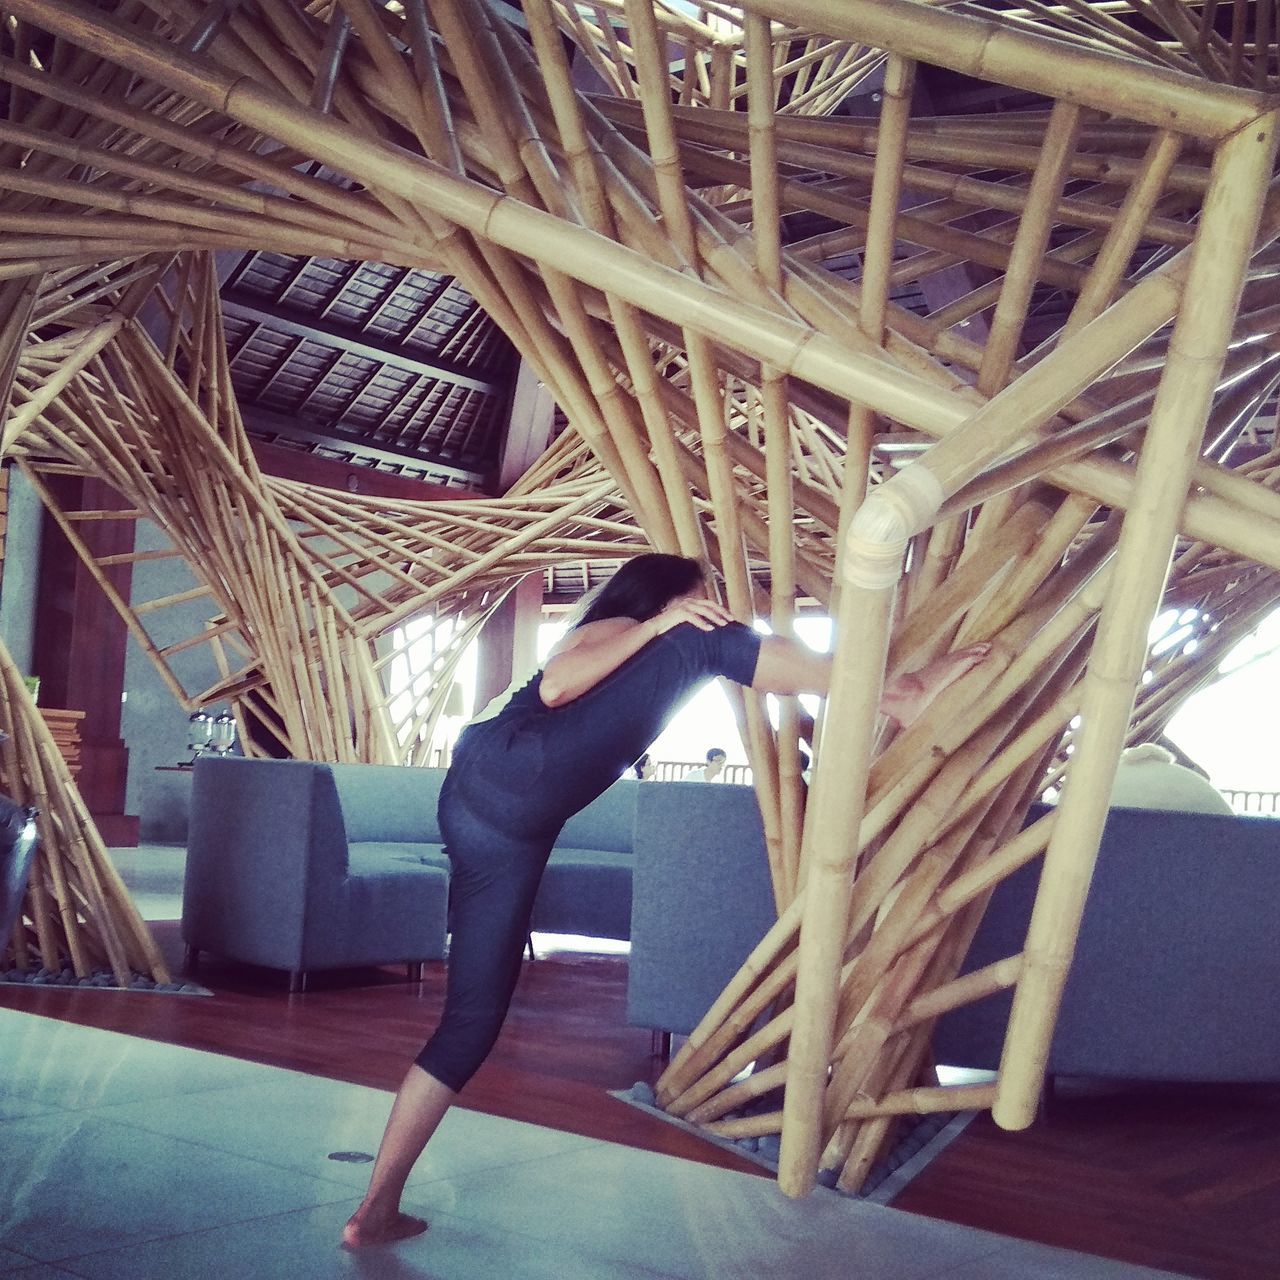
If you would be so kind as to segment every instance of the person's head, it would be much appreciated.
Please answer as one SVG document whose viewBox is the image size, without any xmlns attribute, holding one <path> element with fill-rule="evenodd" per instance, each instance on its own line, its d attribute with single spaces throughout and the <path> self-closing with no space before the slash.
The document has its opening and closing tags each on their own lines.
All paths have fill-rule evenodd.
<svg viewBox="0 0 1280 1280">
<path fill-rule="evenodd" d="M 704 584 L 703 568 L 697 560 L 668 554 L 653 553 L 638 556 L 624 563 L 612 578 L 584 601 L 581 613 L 573 627 L 609 618 L 622 617 L 642 622 L 655 616 L 675 599 L 702 591 Z"/>
<path fill-rule="evenodd" d="M 653 776 L 656 766 L 650 754 L 646 752 L 633 764 L 633 770 L 637 779 L 645 780 Z"/>
<path fill-rule="evenodd" d="M 1145 743 L 1124 749 L 1120 757 L 1120 762 L 1125 765 L 1157 764 L 1166 765 L 1177 763 L 1172 752 L 1156 743 Z"/>
<path fill-rule="evenodd" d="M 727 754 L 725 750 L 714 746 L 706 752 L 706 773 L 708 778 L 716 776 L 725 766 L 727 762 Z"/>
</svg>

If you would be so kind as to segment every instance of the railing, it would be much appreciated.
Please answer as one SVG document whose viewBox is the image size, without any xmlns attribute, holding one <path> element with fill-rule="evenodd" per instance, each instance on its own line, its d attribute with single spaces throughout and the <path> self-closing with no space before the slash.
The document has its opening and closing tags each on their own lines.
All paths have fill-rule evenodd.
<svg viewBox="0 0 1280 1280">
<path fill-rule="evenodd" d="M 653 780 L 674 781 L 682 780 L 691 771 L 705 766 L 706 760 L 656 761 Z M 725 766 L 716 781 L 749 785 L 754 781 L 751 766 L 744 764 L 730 764 Z M 429 764 L 434 767 L 448 767 L 451 757 L 451 749 L 435 748 L 431 753 Z M 625 777 L 633 777 L 632 771 L 628 771 Z"/>
<path fill-rule="evenodd" d="M 1280 792 L 1274 791 L 1221 789 L 1223 795 L 1236 813 L 1249 814 L 1280 814 Z"/>
<path fill-rule="evenodd" d="M 693 761 L 655 761 L 655 772 L 653 776 L 655 780 L 668 781 L 682 780 L 692 770 L 705 767 L 706 760 Z M 751 766 L 743 764 L 730 764 L 725 766 L 718 776 L 718 781 L 751 785 L 753 778 Z"/>
</svg>

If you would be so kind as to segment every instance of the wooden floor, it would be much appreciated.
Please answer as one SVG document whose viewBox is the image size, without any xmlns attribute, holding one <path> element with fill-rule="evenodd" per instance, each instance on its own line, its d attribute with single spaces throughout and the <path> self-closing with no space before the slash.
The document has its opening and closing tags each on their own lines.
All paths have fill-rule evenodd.
<svg viewBox="0 0 1280 1280">
<path fill-rule="evenodd" d="M 1006 1234 L 1215 1280 L 1280 1280 L 1280 1087 L 1099 1086 L 1066 1081 L 1047 1116 L 1026 1132 L 1010 1135 L 981 1116 L 896 1199 L 894 1207 Z M 197 979 L 217 993 L 211 998 L 0 986 L 1 1006 L 392 1090 L 439 1014 L 443 984 L 442 965 L 429 965 L 422 986 L 412 986 L 394 969 L 319 975 L 306 995 L 288 996 L 282 975 L 205 959 Z M 474 1109 L 751 1172 L 759 1168 L 607 1094 L 656 1075 L 647 1032 L 625 1026 L 625 959 L 558 952 L 527 965 L 510 1018 L 494 1053 L 460 1099 Z M 164 951 L 176 961 L 181 953 L 175 924 L 158 924 L 154 930 Z"/>
</svg>

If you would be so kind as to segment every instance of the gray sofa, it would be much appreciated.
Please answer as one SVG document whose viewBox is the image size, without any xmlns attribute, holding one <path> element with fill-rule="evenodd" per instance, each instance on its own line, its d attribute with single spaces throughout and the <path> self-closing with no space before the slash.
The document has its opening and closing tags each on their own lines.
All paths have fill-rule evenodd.
<svg viewBox="0 0 1280 1280">
<path fill-rule="evenodd" d="M 444 769 L 230 758 L 201 758 L 194 771 L 182 928 L 191 961 L 204 949 L 239 961 L 288 970 L 294 990 L 303 987 L 306 971 L 437 959 L 445 954 L 449 869 L 435 812 Z M 629 936 L 631 840 L 635 822 L 635 782 L 622 781 L 567 824 L 553 853 L 535 908 L 534 929 L 615 938 Z"/>
<path fill-rule="evenodd" d="M 567 822 L 560 833 L 544 874 L 534 906 L 532 930 L 626 941 L 631 935 L 633 876 L 633 842 L 637 825 L 637 795 L 645 789 L 635 780 L 623 779 Z"/>
<path fill-rule="evenodd" d="M 1116 809 L 1109 816 L 1048 1063 L 1050 1074 L 1158 1080 L 1234 1082 L 1280 1080 L 1280 949 L 1276 946 L 1274 916 L 1280 897 L 1280 819 Z M 628 1021 L 667 1032 L 690 1032 L 775 918 L 758 807 L 750 788 L 713 784 L 643 784 L 638 810 Z M 940 1018 L 934 1038 L 934 1058 L 943 1064 L 993 1070 L 998 1064 L 1011 998 L 1006 992 Z M 963 966 L 966 972 L 1021 951 L 1040 870 L 1038 861 L 999 885 Z"/>
<path fill-rule="evenodd" d="M 194 770 L 183 900 L 182 931 L 191 963 L 203 949 L 246 963 L 289 970 L 294 991 L 302 988 L 308 970 L 403 962 L 414 964 L 444 955 L 448 875 L 442 864 L 405 857 L 406 847 L 414 847 L 428 811 L 434 824 L 433 779 L 414 779 L 416 786 L 396 785 L 390 770 L 376 769 L 358 781 L 344 767 L 303 762 L 202 758 Z"/>
<path fill-rule="evenodd" d="M 1047 1065 L 1049 1075 L 1216 1082 L 1280 1081 L 1280 951 L 1276 944 L 1275 910 L 1280 901 L 1280 821 L 1270 818 L 1114 808 L 1109 814 Z M 939 1064 L 996 1069 L 1012 1000 L 1006 992 L 942 1017 L 935 1030 L 934 1053 Z M 1040 870 L 1039 859 L 998 885 L 962 969 L 967 972 L 1022 949 Z"/>
</svg>

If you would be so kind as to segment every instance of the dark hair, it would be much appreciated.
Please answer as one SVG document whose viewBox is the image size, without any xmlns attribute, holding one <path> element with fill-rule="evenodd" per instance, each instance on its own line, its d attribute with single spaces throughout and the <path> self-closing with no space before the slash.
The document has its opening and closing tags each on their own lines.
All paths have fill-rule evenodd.
<svg viewBox="0 0 1280 1280">
<path fill-rule="evenodd" d="M 574 628 L 603 619 L 623 617 L 643 622 L 655 616 L 672 600 L 688 592 L 704 581 L 702 565 L 696 560 L 671 554 L 652 553 L 638 556 L 624 563 L 606 583 L 583 602 L 581 616 L 572 624 Z"/>
<path fill-rule="evenodd" d="M 713 747 L 706 752 L 706 760 L 709 764 L 714 758 L 721 757 L 727 759 L 727 753 L 723 748 Z"/>
<path fill-rule="evenodd" d="M 635 775 L 637 779 L 643 779 L 645 766 L 650 762 L 650 753 L 644 752 L 634 763 L 632 767 Z"/>
</svg>

